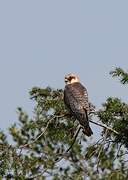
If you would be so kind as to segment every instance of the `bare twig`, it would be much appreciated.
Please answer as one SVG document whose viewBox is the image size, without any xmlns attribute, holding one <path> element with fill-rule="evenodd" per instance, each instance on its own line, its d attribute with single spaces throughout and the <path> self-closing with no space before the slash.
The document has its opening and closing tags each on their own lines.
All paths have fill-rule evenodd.
<svg viewBox="0 0 128 180">
<path fill-rule="evenodd" d="M 93 145 L 94 147 L 99 144 L 99 141 L 101 144 L 104 140 L 103 139 L 103 137 L 100 139 Z M 95 152 L 96 154 L 96 150 L 98 149 L 94 149 L 89 155 L 89 159 Z M 100 142 L 100 141 L 101 141 L 102 142 Z"/>
<path fill-rule="evenodd" d="M 91 120 L 89 120 L 90 122 L 104 128 L 109 130 L 113 132 L 114 132 L 114 133 L 119 135 L 119 132 L 118 132 L 110 127 L 109 127 L 104 124 L 100 124 L 102 123 L 95 122 Z"/>
<path fill-rule="evenodd" d="M 23 146 L 22 144 L 19 148 L 21 149 L 26 147 L 34 143 L 43 135 L 44 135 L 48 127 L 52 120 L 54 120 L 56 118 L 61 118 L 67 115 L 65 114 L 63 114 L 59 116 L 53 116 L 48 122 L 45 128 L 42 133 L 37 136 L 34 140 L 29 143 L 24 144 Z"/>
<path fill-rule="evenodd" d="M 27 143 L 23 145 L 22 145 L 18 148 L 22 148 L 21 149 L 26 147 L 34 143 L 44 134 L 45 134 L 46 131 L 50 123 L 54 118 L 53 118 L 49 120 L 43 132 L 36 137 L 36 139 L 35 139 L 29 143 Z"/>
<path fill-rule="evenodd" d="M 122 145 L 121 143 L 118 148 L 117 153 L 114 159 L 115 160 L 117 159 L 115 158 L 121 157 L 119 155 Z"/>
<path fill-rule="evenodd" d="M 73 140 L 71 145 L 70 146 L 66 151 L 66 153 L 70 151 L 70 150 L 74 144 L 79 133 L 82 127 L 80 126 L 76 132 L 76 133 Z"/>
<path fill-rule="evenodd" d="M 36 178 L 41 177 L 45 174 L 43 173 L 51 174 L 46 170 L 49 168 L 44 169 L 42 172 L 41 172 L 33 176 L 29 177 L 31 179 L 38 179 Z M 45 175 L 45 177 L 46 177 L 46 176 Z"/>
<path fill-rule="evenodd" d="M 104 147 L 107 136 L 108 129 L 106 129 L 105 132 L 105 134 L 103 138 L 103 144 L 100 145 L 99 151 L 97 159 L 97 172 L 99 172 L 98 168 L 99 168 L 100 159 L 99 159 L 101 154 L 103 150 L 103 145 Z"/>
<path fill-rule="evenodd" d="M 97 141 L 94 145 L 94 146 L 98 145 L 100 141 L 102 142 L 103 141 L 103 137 Z"/>
<path fill-rule="evenodd" d="M 62 156 L 61 157 L 59 160 L 58 157 L 56 161 L 55 159 L 56 163 L 62 160 L 66 154 L 66 153 L 70 151 L 70 150 L 74 144 L 79 133 L 82 128 L 81 125 L 76 132 L 72 142 L 70 146 L 63 154 L 58 154 Z"/>
</svg>

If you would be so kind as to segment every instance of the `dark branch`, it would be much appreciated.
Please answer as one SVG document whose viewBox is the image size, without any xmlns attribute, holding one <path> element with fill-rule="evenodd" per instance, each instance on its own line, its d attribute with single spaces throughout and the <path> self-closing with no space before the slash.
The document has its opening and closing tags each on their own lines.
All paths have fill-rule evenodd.
<svg viewBox="0 0 128 180">
<path fill-rule="evenodd" d="M 63 114 L 59 116 L 53 116 L 48 122 L 45 128 L 42 133 L 37 136 L 34 140 L 29 143 L 22 145 L 19 147 L 21 149 L 26 147 L 36 142 L 39 138 L 45 134 L 48 127 L 52 120 L 54 120 L 56 118 L 61 118 L 67 115 L 68 114 Z"/>
<path fill-rule="evenodd" d="M 79 133 L 82 128 L 81 125 L 76 132 L 76 133 L 70 146 L 63 154 L 59 154 L 60 157 L 61 155 L 61 158 L 59 160 L 57 157 L 55 161 L 56 163 L 62 160 L 67 153 L 67 152 L 71 151 L 70 150 L 73 146 L 76 140 L 76 138 L 77 138 Z M 58 156 L 59 155 L 57 155 L 57 156 Z"/>
<path fill-rule="evenodd" d="M 104 128 L 109 130 L 113 132 L 118 135 L 119 135 L 119 132 L 118 132 L 110 127 L 107 126 L 103 124 L 96 122 L 95 122 L 91 120 L 89 120 L 90 122 Z"/>
</svg>

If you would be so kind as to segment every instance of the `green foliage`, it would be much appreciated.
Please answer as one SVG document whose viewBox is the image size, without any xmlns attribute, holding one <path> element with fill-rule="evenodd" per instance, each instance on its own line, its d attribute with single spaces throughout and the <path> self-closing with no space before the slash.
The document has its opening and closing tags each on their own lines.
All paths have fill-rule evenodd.
<svg viewBox="0 0 128 180">
<path fill-rule="evenodd" d="M 106 101 L 107 102 L 103 104 L 103 108 L 98 112 L 98 116 L 100 120 L 101 121 L 106 124 L 113 128 L 114 129 L 119 133 L 118 135 L 114 133 L 110 132 L 109 133 L 110 138 L 114 138 L 113 139 L 115 143 L 119 143 L 125 145 L 127 149 L 128 147 L 128 104 L 125 103 L 120 100 L 121 99 L 109 97 Z"/>
<path fill-rule="evenodd" d="M 120 78 L 120 82 L 123 84 L 128 84 L 128 73 L 127 73 L 121 68 L 116 68 L 116 69 L 110 72 L 110 74 L 114 77 L 119 77 Z"/>
<path fill-rule="evenodd" d="M 35 179 L 40 180 L 50 178 L 54 180 L 81 180 L 85 179 L 90 180 L 119 180 L 128 179 L 127 157 L 128 139 L 128 105 L 117 98 L 109 97 L 103 105 L 96 115 L 101 125 L 104 124 L 118 132 L 116 133 L 110 129 L 102 128 L 101 134 L 98 134 L 100 140 L 96 141 L 95 136 L 97 136 L 97 132 L 93 129 L 95 135 L 91 138 L 87 138 L 82 132 L 82 130 L 79 131 L 78 121 L 74 119 L 65 107 L 63 100 L 63 90 L 59 89 L 56 90 L 49 87 L 42 89 L 35 86 L 30 92 L 30 97 L 35 103 L 33 115 L 30 119 L 29 115 L 20 107 L 17 108 L 18 122 L 9 127 L 9 132 L 13 140 L 13 146 L 8 142 L 5 134 L 1 130 L 0 135 L 0 178 L 11 179 Z M 116 72 L 118 71 L 118 75 L 122 77 L 122 75 L 119 71 L 123 72 L 118 68 L 110 74 L 117 76 Z M 94 116 L 90 115 L 90 120 L 93 120 Z M 75 132 L 79 132 L 77 137 Z"/>
</svg>

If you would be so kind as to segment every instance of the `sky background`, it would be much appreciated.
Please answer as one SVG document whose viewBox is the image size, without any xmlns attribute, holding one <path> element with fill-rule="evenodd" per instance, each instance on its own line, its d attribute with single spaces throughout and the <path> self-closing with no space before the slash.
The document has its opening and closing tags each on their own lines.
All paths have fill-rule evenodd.
<svg viewBox="0 0 128 180">
<path fill-rule="evenodd" d="M 29 91 L 34 86 L 38 86 L 44 88 L 48 86 L 55 88 L 64 88 L 64 74 L 72 72 L 79 75 L 82 83 L 87 87 L 90 100 L 98 109 L 108 96 L 117 96 L 128 102 L 127 87 L 120 85 L 117 79 L 113 79 L 109 74 L 110 71 L 116 67 L 121 67 L 128 71 L 128 1 L 120 1 L 116 0 L 110 1 L 96 0 L 98 1 L 74 0 L 67 0 L 63 1 L 57 0 L 52 1 L 48 0 L 40 0 L 36 1 L 32 0 L 22 1 L 13 0 L 11 1 L 0 1 L 0 108 L 1 117 L 0 122 L 0 128 L 6 131 L 9 126 L 14 122 L 17 122 L 16 108 L 20 106 L 31 115 L 33 106 L 33 101 L 29 99 Z"/>
</svg>

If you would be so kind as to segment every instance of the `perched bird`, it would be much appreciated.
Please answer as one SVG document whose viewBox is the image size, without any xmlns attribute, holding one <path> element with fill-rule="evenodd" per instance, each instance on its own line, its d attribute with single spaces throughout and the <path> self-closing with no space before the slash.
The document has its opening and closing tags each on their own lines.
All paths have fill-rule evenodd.
<svg viewBox="0 0 128 180">
<path fill-rule="evenodd" d="M 86 89 L 80 82 L 80 80 L 78 76 L 74 74 L 67 74 L 69 75 L 65 75 L 65 82 L 64 97 L 64 102 L 65 104 L 68 108 L 72 114 L 79 122 L 82 125 L 84 134 L 88 135 L 86 136 L 91 136 L 93 133 L 89 125 L 89 123 L 88 114 L 90 110 L 89 107 L 88 98 L 88 94 Z"/>
</svg>

